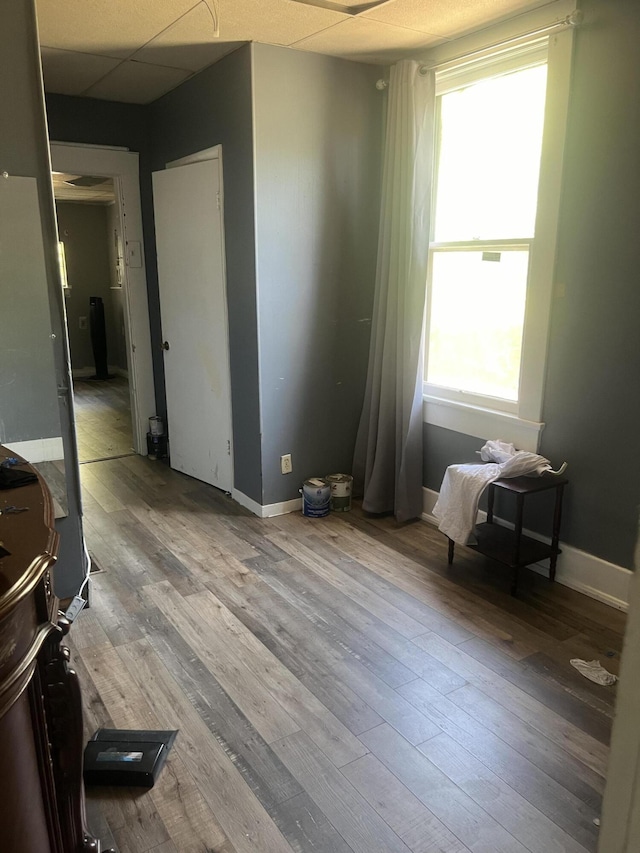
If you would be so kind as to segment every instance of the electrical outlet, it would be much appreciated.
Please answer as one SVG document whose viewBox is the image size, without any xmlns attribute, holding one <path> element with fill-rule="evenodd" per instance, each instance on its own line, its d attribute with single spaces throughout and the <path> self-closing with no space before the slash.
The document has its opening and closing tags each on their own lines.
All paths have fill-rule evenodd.
<svg viewBox="0 0 640 853">
<path fill-rule="evenodd" d="M 73 622 L 80 612 L 83 609 L 87 602 L 82 596 L 76 595 L 69 606 L 65 614 L 66 618 L 71 622 Z"/>
<path fill-rule="evenodd" d="M 87 328 L 87 317 L 85 316 L 80 316 L 79 319 L 79 329 L 82 330 L 86 330 Z"/>
<path fill-rule="evenodd" d="M 292 472 L 292 459 L 291 454 L 286 454 L 281 456 L 281 474 L 288 474 Z"/>
</svg>

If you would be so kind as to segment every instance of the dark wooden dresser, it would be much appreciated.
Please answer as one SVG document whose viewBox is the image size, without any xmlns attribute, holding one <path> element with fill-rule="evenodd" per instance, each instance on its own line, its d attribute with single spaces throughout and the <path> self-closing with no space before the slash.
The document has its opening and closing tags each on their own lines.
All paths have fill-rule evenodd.
<svg viewBox="0 0 640 853">
<path fill-rule="evenodd" d="M 71 626 L 59 610 L 53 589 L 51 572 L 56 559 L 59 538 L 54 528 L 53 504 L 46 485 L 39 475 L 37 483 L 0 491 L 0 541 L 9 553 L 0 558 L 0 850 L 10 853 L 75 853 L 79 851 L 100 851 L 100 843 L 86 832 L 82 775 L 83 742 L 81 697 L 77 677 L 69 665 L 69 651 L 61 642 Z M 14 454 L 0 445 L 0 462 Z M 7 511 L 11 507 L 27 507 L 20 513 Z M 36 471 L 25 463 L 19 469 Z"/>
</svg>

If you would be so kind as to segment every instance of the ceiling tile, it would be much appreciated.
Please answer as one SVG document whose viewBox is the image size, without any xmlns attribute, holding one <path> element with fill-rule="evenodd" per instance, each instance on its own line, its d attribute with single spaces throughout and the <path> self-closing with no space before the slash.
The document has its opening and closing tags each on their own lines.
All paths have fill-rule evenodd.
<svg viewBox="0 0 640 853">
<path fill-rule="evenodd" d="M 107 204 L 115 201 L 114 185 L 112 179 L 100 178 L 98 183 L 90 186 L 79 186 L 67 182 L 75 180 L 80 176 L 76 175 L 53 172 L 52 179 L 55 201 L 61 201 L 86 202 Z"/>
<path fill-rule="evenodd" d="M 410 51 L 423 49 L 443 42 L 441 38 L 406 28 L 386 24 L 361 17 L 354 17 L 295 44 L 296 49 L 307 50 L 375 64 L 385 64 L 406 57 Z"/>
<path fill-rule="evenodd" d="M 490 0 L 457 0 L 453 2 L 446 0 L 393 0 L 390 3 L 363 13 L 363 17 L 368 19 L 409 28 L 450 38 L 479 26 L 491 23 L 508 16 L 546 4 L 549 0 Z"/>
<path fill-rule="evenodd" d="M 159 97 L 193 73 L 217 61 L 243 42 L 254 41 L 284 46 L 378 64 L 387 64 L 483 26 L 546 4 L 549 0 L 390 0 L 381 6 L 355 16 L 288 0 L 36 0 L 47 91 L 143 103 Z M 220 36 L 215 38 L 211 8 L 217 6 Z M 116 60 L 128 60 L 120 66 Z"/>
<path fill-rule="evenodd" d="M 143 63 L 132 60 L 128 60 L 123 62 L 101 80 L 86 90 L 83 94 L 89 97 L 115 101 L 144 104 L 152 101 L 174 88 L 190 75 L 189 71 Z"/>
<path fill-rule="evenodd" d="M 254 41 L 279 45 L 290 45 L 321 30 L 334 25 L 349 18 L 346 14 L 297 3 L 292 0 L 218 0 L 219 14 L 220 38 L 226 41 Z"/>
<path fill-rule="evenodd" d="M 41 44 L 52 47 L 120 58 L 128 57 L 193 7 L 198 0 L 96 0 L 37 0 L 38 24 Z"/>
<path fill-rule="evenodd" d="M 121 60 L 102 56 L 44 47 L 41 50 L 44 80 L 46 91 L 60 94 L 79 95 L 90 86 L 99 80 L 119 64 Z"/>
<path fill-rule="evenodd" d="M 198 71 L 215 62 L 236 48 L 241 42 L 222 41 L 214 35 L 214 28 L 211 16 L 204 4 L 199 4 L 140 50 L 134 56 L 135 60 L 194 71 Z"/>
</svg>

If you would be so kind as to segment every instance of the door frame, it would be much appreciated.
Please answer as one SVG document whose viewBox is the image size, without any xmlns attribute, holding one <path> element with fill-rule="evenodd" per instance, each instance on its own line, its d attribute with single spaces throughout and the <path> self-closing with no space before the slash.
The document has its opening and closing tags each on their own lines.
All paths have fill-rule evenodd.
<svg viewBox="0 0 640 853">
<path fill-rule="evenodd" d="M 640 530 L 635 555 L 635 567 L 629 593 L 629 608 L 621 662 L 620 675 L 611 741 L 611 748 L 602 808 L 602 825 L 598 849 L 599 853 L 632 853 L 639 849 L 640 839 L 640 730 L 638 723 L 640 712 L 640 687 L 638 681 L 638 673 L 640 669 Z"/>
<path fill-rule="evenodd" d="M 226 244 L 224 206 L 224 182 L 223 151 L 222 144 L 214 146 L 166 163 L 165 170 L 211 160 L 217 161 L 219 188 L 218 206 L 220 211 L 220 235 L 222 251 L 222 276 L 224 311 L 224 325 L 226 336 L 227 362 L 229 374 L 229 419 L 228 428 L 229 452 L 231 467 L 231 494 L 235 495 L 234 435 L 233 420 L 232 385 L 228 300 L 227 281 Z"/>
<path fill-rule="evenodd" d="M 86 145 L 54 141 L 50 143 L 52 170 L 74 174 L 103 176 L 113 178 L 118 214 L 119 228 L 125 250 L 125 261 L 123 267 L 123 308 L 132 423 L 133 445 L 135 452 L 141 455 L 147 455 L 146 439 L 149 417 L 155 413 L 156 409 L 146 274 L 144 261 L 142 216 L 139 180 L 139 154 L 124 148 Z"/>
</svg>

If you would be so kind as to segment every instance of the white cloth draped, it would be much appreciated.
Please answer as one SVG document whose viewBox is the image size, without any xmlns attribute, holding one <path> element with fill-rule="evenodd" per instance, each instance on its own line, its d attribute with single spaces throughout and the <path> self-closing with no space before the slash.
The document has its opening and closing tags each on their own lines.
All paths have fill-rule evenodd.
<svg viewBox="0 0 640 853">
<path fill-rule="evenodd" d="M 481 458 L 488 464 L 461 464 L 449 466 L 446 470 L 438 499 L 432 512 L 438 520 L 438 529 L 458 544 L 467 544 L 473 533 L 476 521 L 480 497 L 486 488 L 494 481 L 504 477 L 515 477 L 525 475 L 538 476 L 552 469 L 551 463 L 545 457 L 526 451 L 517 451 L 513 445 L 499 440 L 487 441 L 480 451 Z"/>
</svg>

